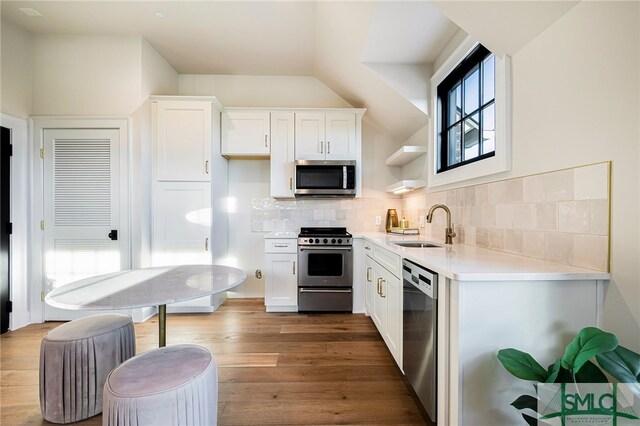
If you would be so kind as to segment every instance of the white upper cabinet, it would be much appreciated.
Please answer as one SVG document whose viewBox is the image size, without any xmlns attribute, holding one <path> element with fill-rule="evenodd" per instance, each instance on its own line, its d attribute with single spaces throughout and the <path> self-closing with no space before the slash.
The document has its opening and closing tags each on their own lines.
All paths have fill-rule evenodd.
<svg viewBox="0 0 640 426">
<path fill-rule="evenodd" d="M 294 198 L 294 112 L 275 112 L 271 114 L 271 142 L 272 140 L 270 163 L 271 168 L 270 175 L 270 184 L 271 196 L 275 198 Z"/>
<path fill-rule="evenodd" d="M 269 112 L 255 111 L 224 111 L 222 114 L 222 155 L 228 156 L 263 157 L 268 157 L 270 154 L 270 116 Z"/>
<path fill-rule="evenodd" d="M 154 102 L 155 113 L 154 118 L 156 161 L 155 176 L 158 181 L 210 181 L 211 141 L 211 103 L 204 101 L 163 101 Z"/>
<path fill-rule="evenodd" d="M 356 129 L 355 131 L 356 121 L 355 114 L 351 112 L 332 112 L 326 114 L 326 159 L 337 160 L 356 160 Z"/>
<path fill-rule="evenodd" d="M 296 113 L 295 126 L 295 160 L 356 160 L 356 114 L 352 112 L 302 112 Z"/>
</svg>

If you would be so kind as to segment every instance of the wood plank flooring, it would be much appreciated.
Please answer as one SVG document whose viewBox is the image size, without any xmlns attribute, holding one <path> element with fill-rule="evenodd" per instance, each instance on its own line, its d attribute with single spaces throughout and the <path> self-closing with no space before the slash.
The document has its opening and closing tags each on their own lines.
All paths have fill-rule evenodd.
<svg viewBox="0 0 640 426">
<path fill-rule="evenodd" d="M 169 314 L 167 320 L 167 344 L 191 343 L 203 346 L 214 353 L 218 365 L 219 385 L 218 425 L 234 425 L 404 424 L 409 425 L 426 424 L 405 381 L 371 320 L 364 315 L 324 314 L 265 313 L 263 299 L 229 299 L 213 314 Z M 44 334 L 61 323 L 52 322 L 32 325 L 0 336 L 1 371 L 0 376 L 0 425 L 27 425 L 50 424 L 41 418 L 38 395 L 38 369 L 39 345 Z M 157 317 L 136 325 L 137 354 L 157 347 Z M 101 415 L 76 424 L 101 425 Z"/>
</svg>

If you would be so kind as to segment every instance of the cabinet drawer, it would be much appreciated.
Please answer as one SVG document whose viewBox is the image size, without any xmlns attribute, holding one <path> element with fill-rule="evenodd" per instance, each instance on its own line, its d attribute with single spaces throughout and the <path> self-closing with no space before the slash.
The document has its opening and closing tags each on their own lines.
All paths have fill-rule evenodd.
<svg viewBox="0 0 640 426">
<path fill-rule="evenodd" d="M 377 261 L 381 265 L 387 269 L 390 272 L 397 277 L 401 277 L 401 265 L 400 256 L 378 246 L 374 244 L 367 244 L 371 249 L 373 259 Z"/>
<path fill-rule="evenodd" d="M 265 253 L 297 253 L 297 239 L 265 239 Z"/>
</svg>

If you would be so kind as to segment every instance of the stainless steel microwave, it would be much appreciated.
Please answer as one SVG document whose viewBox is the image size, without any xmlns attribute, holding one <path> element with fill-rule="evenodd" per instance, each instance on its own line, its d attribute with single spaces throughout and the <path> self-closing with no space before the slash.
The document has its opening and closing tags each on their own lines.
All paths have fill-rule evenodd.
<svg viewBox="0 0 640 426">
<path fill-rule="evenodd" d="M 295 164 L 295 197 L 308 197 L 327 198 L 340 197 L 351 198 L 355 197 L 356 192 L 355 171 L 356 161 L 333 161 L 311 160 L 298 160 Z"/>
</svg>

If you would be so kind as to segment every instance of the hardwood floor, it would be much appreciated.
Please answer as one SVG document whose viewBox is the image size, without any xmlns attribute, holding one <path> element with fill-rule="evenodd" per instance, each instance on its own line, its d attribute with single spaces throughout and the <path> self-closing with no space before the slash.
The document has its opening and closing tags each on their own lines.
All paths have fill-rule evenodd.
<svg viewBox="0 0 640 426">
<path fill-rule="evenodd" d="M 215 354 L 219 377 L 219 402 L 218 425 L 237 425 L 386 424 L 426 424 L 400 372 L 371 320 L 364 315 L 265 313 L 262 299 L 229 299 L 213 314 L 169 314 L 167 320 L 167 344 L 191 343 L 204 346 Z M 41 418 L 38 395 L 38 371 L 39 345 L 44 334 L 61 323 L 32 324 L 0 337 L 1 367 L 0 424 L 5 425 L 49 424 Z M 157 347 L 157 318 L 136 325 L 137 354 Z M 76 424 L 101 425 L 101 415 Z"/>
</svg>

